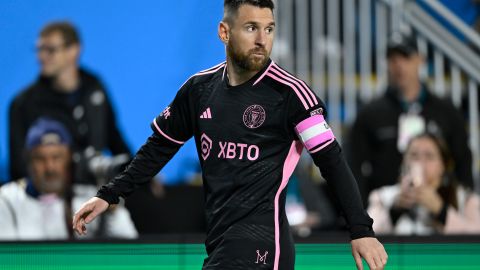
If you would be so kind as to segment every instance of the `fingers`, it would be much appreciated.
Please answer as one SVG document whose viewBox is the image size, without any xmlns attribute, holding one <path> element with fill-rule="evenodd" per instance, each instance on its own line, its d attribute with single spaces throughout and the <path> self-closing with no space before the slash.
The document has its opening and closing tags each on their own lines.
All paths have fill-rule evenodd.
<svg viewBox="0 0 480 270">
<path fill-rule="evenodd" d="M 371 257 L 372 265 L 369 264 L 370 268 L 373 269 L 384 269 L 384 268 L 386 265 L 388 258 L 388 256 L 383 246 L 378 241 L 378 244 L 374 249 L 371 254 Z"/>
<path fill-rule="evenodd" d="M 383 269 L 384 266 L 382 262 L 382 259 L 379 253 L 378 253 L 373 256 L 372 261 L 374 262 L 375 266 L 375 268 L 370 268 L 373 269 Z"/>
<path fill-rule="evenodd" d="M 387 264 L 388 260 L 388 255 L 383 245 L 381 247 L 381 252 L 380 256 L 382 261 L 383 266 L 385 266 Z"/>
<path fill-rule="evenodd" d="M 398 206 L 405 208 L 409 208 L 413 206 L 416 202 L 416 198 L 415 195 L 411 194 L 405 194 L 400 196 Z"/>
<path fill-rule="evenodd" d="M 352 240 L 352 253 L 354 257 L 356 263 L 357 269 L 363 269 L 362 260 L 363 257 L 370 269 L 384 269 L 387 262 L 388 257 L 386 252 L 383 246 L 377 239 L 373 238 L 360 238 L 362 239 Z"/>
<path fill-rule="evenodd" d="M 368 255 L 364 257 L 364 258 L 368 265 L 371 270 L 376 269 L 374 270 L 380 269 L 384 269 L 385 266 L 387 261 L 386 256 L 383 256 L 379 253 L 373 253 L 375 254 Z"/>
<path fill-rule="evenodd" d="M 368 265 L 370 269 L 376 269 L 374 270 L 378 269 L 377 266 L 376 262 L 374 258 L 376 256 L 367 256 L 369 255 L 365 256 L 364 258 Z"/>
<path fill-rule="evenodd" d="M 80 216 L 78 212 L 76 213 L 75 213 L 73 217 L 72 226 L 73 230 L 77 231 L 76 230 L 76 228 L 80 218 Z"/>
<path fill-rule="evenodd" d="M 73 222 L 72 223 L 74 231 L 75 231 L 80 235 L 85 235 L 87 232 L 85 224 L 90 223 L 86 221 L 86 217 L 90 216 L 94 209 L 95 209 L 95 205 L 92 203 L 87 202 L 76 212 L 73 218 Z M 94 219 L 90 218 L 90 221 Z"/>
<path fill-rule="evenodd" d="M 363 266 L 362 259 L 359 253 L 357 252 L 353 252 L 353 256 L 356 264 L 357 269 L 359 270 L 363 270 Z"/>
<path fill-rule="evenodd" d="M 364 258 L 366 262 L 370 269 L 384 269 L 385 266 L 387 261 L 386 257 L 384 257 L 379 254 L 371 256 L 365 256 Z M 363 270 L 363 265 L 362 261 L 361 256 L 357 253 L 354 257 L 357 269 L 359 270 Z"/>
<path fill-rule="evenodd" d="M 77 229 L 76 230 L 79 235 L 86 235 L 87 233 L 87 229 L 85 224 L 86 224 L 83 218 L 81 218 Z"/>
<path fill-rule="evenodd" d="M 85 208 L 82 207 L 81 209 L 74 214 L 72 225 L 74 230 L 78 233 L 80 234 L 81 233 L 81 229 L 80 224 L 84 222 L 83 221 L 82 215 L 83 217 L 85 210 L 86 212 Z"/>
<path fill-rule="evenodd" d="M 403 197 L 399 197 L 395 203 L 395 206 L 399 208 L 410 208 L 412 204 L 409 200 Z"/>
<path fill-rule="evenodd" d="M 87 233 L 86 224 L 91 222 L 99 215 L 107 209 L 109 205 L 106 201 L 99 198 L 94 197 L 85 203 L 75 214 L 73 218 L 72 226 L 74 230 L 80 235 L 84 235 Z"/>
<path fill-rule="evenodd" d="M 84 216 L 91 212 L 90 207 L 89 205 L 85 205 L 78 211 L 77 212 L 74 216 L 72 225 L 75 232 L 76 230 L 77 234 L 82 235 L 86 234 L 86 229 L 85 224 L 86 224 Z"/>
<path fill-rule="evenodd" d="M 377 251 L 373 257 L 373 261 L 375 265 L 374 268 L 371 267 L 371 269 L 383 269 L 386 265 L 388 257 L 384 249 L 382 247 L 382 249 Z"/>
<path fill-rule="evenodd" d="M 85 218 L 85 223 L 88 224 L 94 219 L 101 213 L 101 210 L 97 207 L 95 207 Z"/>
<path fill-rule="evenodd" d="M 79 235 L 83 235 L 86 230 L 85 226 L 84 225 L 84 220 L 83 218 L 79 218 L 74 224 L 73 222 L 73 230 Z"/>
</svg>

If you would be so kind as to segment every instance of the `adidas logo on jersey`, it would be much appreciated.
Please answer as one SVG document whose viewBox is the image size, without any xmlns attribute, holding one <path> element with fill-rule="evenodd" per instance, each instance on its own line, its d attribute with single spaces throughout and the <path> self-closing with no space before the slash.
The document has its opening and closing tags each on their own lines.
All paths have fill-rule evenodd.
<svg viewBox="0 0 480 270">
<path fill-rule="evenodd" d="M 210 108 L 207 108 L 202 114 L 200 117 L 200 119 L 212 119 L 212 116 Z"/>
</svg>

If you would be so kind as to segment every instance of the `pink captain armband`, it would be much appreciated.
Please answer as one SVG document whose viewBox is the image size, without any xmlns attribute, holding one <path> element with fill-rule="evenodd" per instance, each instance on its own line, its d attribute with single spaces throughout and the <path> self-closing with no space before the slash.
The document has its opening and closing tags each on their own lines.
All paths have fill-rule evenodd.
<svg viewBox="0 0 480 270">
<path fill-rule="evenodd" d="M 334 134 L 322 115 L 314 115 L 304 120 L 298 124 L 295 128 L 295 130 L 304 145 L 310 153 L 314 153 L 319 151 L 324 148 L 335 140 Z"/>
</svg>

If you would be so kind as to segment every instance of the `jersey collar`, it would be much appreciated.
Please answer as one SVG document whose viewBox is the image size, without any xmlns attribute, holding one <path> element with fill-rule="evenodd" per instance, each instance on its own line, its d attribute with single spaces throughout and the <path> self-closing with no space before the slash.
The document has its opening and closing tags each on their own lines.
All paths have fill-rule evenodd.
<svg viewBox="0 0 480 270">
<path fill-rule="evenodd" d="M 251 87 L 256 85 L 265 75 L 268 71 L 269 67 L 273 64 L 273 61 L 269 58 L 267 62 L 264 67 L 251 78 L 247 81 L 239 85 L 235 86 L 231 86 L 229 82 L 229 79 L 227 75 L 227 65 L 225 64 L 222 77 L 224 83 L 226 87 L 230 89 L 234 89 L 246 87 Z"/>
</svg>

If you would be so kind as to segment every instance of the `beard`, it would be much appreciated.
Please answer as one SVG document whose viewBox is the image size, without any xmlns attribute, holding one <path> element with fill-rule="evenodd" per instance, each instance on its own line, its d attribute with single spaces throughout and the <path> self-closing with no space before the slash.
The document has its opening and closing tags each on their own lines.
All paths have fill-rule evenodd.
<svg viewBox="0 0 480 270">
<path fill-rule="evenodd" d="M 63 180 L 59 178 L 55 179 L 50 179 L 42 183 L 41 188 L 40 188 L 43 192 L 44 193 L 54 193 L 61 194 L 64 192 L 65 184 Z"/>
<path fill-rule="evenodd" d="M 244 71 L 251 72 L 256 71 L 260 71 L 267 63 L 269 59 L 269 54 L 264 47 L 259 47 L 252 49 L 245 53 L 236 48 L 235 43 L 230 40 L 227 46 L 226 50 L 228 58 L 231 60 L 233 65 L 239 68 Z M 255 55 L 257 54 L 262 54 L 263 56 Z"/>
<path fill-rule="evenodd" d="M 52 193 L 63 194 L 65 190 L 68 181 L 65 176 L 60 174 L 61 173 L 53 172 L 46 172 L 45 174 L 36 176 L 34 180 L 36 186 L 39 191 L 44 194 Z"/>
</svg>

